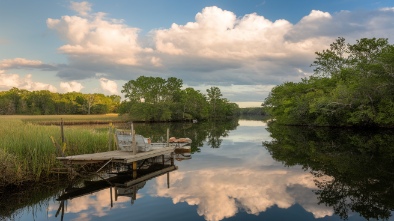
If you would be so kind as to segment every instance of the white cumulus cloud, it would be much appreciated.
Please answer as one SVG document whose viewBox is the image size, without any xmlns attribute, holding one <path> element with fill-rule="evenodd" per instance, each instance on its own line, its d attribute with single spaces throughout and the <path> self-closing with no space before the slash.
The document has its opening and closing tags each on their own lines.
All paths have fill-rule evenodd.
<svg viewBox="0 0 394 221">
<path fill-rule="evenodd" d="M 38 60 L 30 60 L 23 58 L 16 58 L 12 59 L 5 59 L 0 61 L 0 69 L 7 69 L 23 67 L 36 67 L 42 65 L 42 62 Z"/>
<path fill-rule="evenodd" d="M 17 74 L 11 74 L 5 73 L 5 71 L 4 70 L 0 70 L 0 91 L 3 90 L 8 90 L 14 87 L 21 89 L 25 89 L 30 91 L 43 90 L 48 90 L 52 92 L 56 92 L 58 90 L 52 85 L 40 82 L 32 81 L 32 76 L 33 75 L 29 74 L 23 77 Z"/>
<path fill-rule="evenodd" d="M 283 51 L 285 45 L 282 45 L 284 34 L 293 26 L 287 21 L 283 20 L 279 20 L 272 22 L 262 16 L 255 14 L 248 14 L 241 18 L 237 18 L 233 12 L 223 10 L 215 6 L 204 8 L 202 12 L 197 14 L 195 18 L 195 22 L 190 22 L 184 25 L 173 24 L 170 29 L 156 30 L 155 37 L 157 50 L 161 52 L 176 55 L 189 55 L 205 57 L 216 59 L 221 58 L 233 60 L 261 57 L 284 57 L 286 51 Z"/>
<path fill-rule="evenodd" d="M 88 2 L 84 1 L 82 2 L 71 2 L 71 4 L 70 8 L 75 11 L 79 13 L 79 15 L 83 16 L 87 16 L 88 14 L 91 10 L 92 4 Z"/>
<path fill-rule="evenodd" d="M 62 37 L 66 44 L 57 49 L 68 56 L 72 62 L 81 62 L 92 65 L 102 63 L 112 65 L 117 64 L 130 66 L 137 65 L 141 62 L 138 57 L 139 53 L 149 52 L 151 49 L 141 47 L 138 41 L 138 35 L 139 29 L 134 27 L 130 27 L 124 24 L 122 20 L 108 19 L 105 13 L 90 13 L 89 16 L 63 16 L 59 19 L 47 18 L 47 27 L 54 30 Z M 80 14 L 87 14 L 90 10 L 90 4 L 86 3 L 73 3 L 72 7 L 76 9 Z"/>
<path fill-rule="evenodd" d="M 84 87 L 81 83 L 74 81 L 70 81 L 72 82 L 61 82 L 60 85 L 61 90 L 66 93 L 67 92 L 71 92 L 75 91 L 76 92 L 80 92 Z"/>
<path fill-rule="evenodd" d="M 118 91 L 118 87 L 116 82 L 105 78 L 100 78 L 100 84 L 102 89 L 110 93 L 111 94 L 115 94 L 115 95 L 119 93 Z"/>
</svg>

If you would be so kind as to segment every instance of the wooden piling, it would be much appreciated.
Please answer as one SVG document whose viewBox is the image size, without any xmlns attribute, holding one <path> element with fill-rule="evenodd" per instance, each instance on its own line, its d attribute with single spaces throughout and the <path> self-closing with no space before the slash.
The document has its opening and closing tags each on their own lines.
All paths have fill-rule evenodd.
<svg viewBox="0 0 394 221">
<path fill-rule="evenodd" d="M 169 128 L 167 128 L 167 145 L 165 146 L 169 147 Z"/>
<path fill-rule="evenodd" d="M 64 130 L 63 126 L 64 128 L 64 122 L 62 117 L 61 120 L 61 124 L 60 122 L 61 131 L 61 135 L 62 145 L 65 143 Z"/>
<path fill-rule="evenodd" d="M 169 180 L 170 182 L 170 176 L 168 171 L 167 176 L 167 187 L 169 190 L 170 186 Z"/>
<path fill-rule="evenodd" d="M 136 155 L 137 153 L 137 148 L 135 136 L 135 132 L 136 131 L 132 130 L 132 149 L 133 155 Z"/>
<path fill-rule="evenodd" d="M 133 174 L 133 178 L 134 180 L 137 176 L 137 162 L 133 162 L 132 165 Z"/>
</svg>

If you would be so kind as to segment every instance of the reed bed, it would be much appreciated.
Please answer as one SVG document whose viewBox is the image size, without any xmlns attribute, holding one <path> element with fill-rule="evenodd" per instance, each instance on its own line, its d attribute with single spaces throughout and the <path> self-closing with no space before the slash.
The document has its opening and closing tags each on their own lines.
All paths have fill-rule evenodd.
<svg viewBox="0 0 394 221">
<path fill-rule="evenodd" d="M 12 184 L 16 185 L 30 181 L 38 181 L 49 177 L 53 168 L 61 167 L 60 163 L 56 160 L 57 150 L 50 139 L 51 135 L 55 139 L 57 143 L 61 145 L 64 150 L 65 155 L 70 155 L 86 153 L 90 153 L 108 150 L 108 130 L 102 129 L 83 127 L 64 127 L 64 132 L 66 140 L 65 145 L 61 144 L 60 131 L 60 126 L 42 126 L 27 122 L 22 118 L 0 117 L 0 187 Z"/>
<path fill-rule="evenodd" d="M 63 119 L 64 123 L 69 125 L 80 124 L 106 124 L 112 122 L 123 122 L 128 120 L 128 116 L 120 116 L 117 114 L 107 114 L 103 115 L 20 115 L 0 116 L 0 118 L 22 119 L 22 121 L 45 125 L 58 124 L 60 123 L 61 119 Z"/>
</svg>

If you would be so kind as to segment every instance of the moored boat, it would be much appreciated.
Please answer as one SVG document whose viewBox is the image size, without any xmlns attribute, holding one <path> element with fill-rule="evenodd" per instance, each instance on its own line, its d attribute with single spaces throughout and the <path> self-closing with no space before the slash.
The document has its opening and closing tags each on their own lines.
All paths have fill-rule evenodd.
<svg viewBox="0 0 394 221">
<path fill-rule="evenodd" d="M 115 132 L 115 138 L 118 150 L 127 151 L 133 151 L 133 145 L 135 145 L 137 152 L 146 152 L 166 147 L 175 147 L 175 153 L 191 153 L 191 146 L 192 140 L 189 138 L 176 138 L 174 137 L 168 138 L 166 143 L 152 143 L 150 138 L 146 138 L 141 135 L 137 134 L 132 134 L 131 130 L 121 130 L 117 129 Z M 134 136 L 135 142 L 132 141 Z"/>
</svg>

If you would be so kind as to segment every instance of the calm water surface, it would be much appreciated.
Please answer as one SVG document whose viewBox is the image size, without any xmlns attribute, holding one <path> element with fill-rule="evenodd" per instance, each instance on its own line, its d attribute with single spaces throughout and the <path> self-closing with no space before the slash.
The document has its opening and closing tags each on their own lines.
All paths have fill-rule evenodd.
<svg viewBox="0 0 394 221">
<path fill-rule="evenodd" d="M 369 169 L 382 171 L 365 175 L 378 177 L 365 177 L 352 167 L 360 166 L 348 164 L 352 159 L 363 165 L 371 163 L 369 158 L 364 162 L 358 147 L 349 154 L 338 147 L 334 148 L 337 152 L 329 152 L 325 144 L 334 145 L 339 135 L 333 135 L 320 143 L 318 135 L 299 134 L 301 129 L 293 129 L 289 132 L 279 128 L 272 128 L 267 131 L 267 125 L 260 121 L 239 120 L 238 125 L 226 127 L 216 126 L 204 132 L 205 138 L 197 138 L 191 160 L 175 161 L 178 169 L 169 173 L 169 184 L 165 174 L 142 183 L 135 189 L 137 193 L 134 199 L 128 196 L 118 196 L 116 202 L 112 192 L 112 207 L 111 203 L 111 189 L 107 188 L 97 192 L 72 199 L 64 201 L 64 215 L 57 214 L 61 202 L 56 200 L 60 193 L 43 201 L 38 205 L 20 209 L 13 219 L 18 220 L 141 220 L 207 220 L 211 221 L 222 220 L 341 220 L 345 218 L 349 220 L 384 219 L 392 220 L 393 200 L 393 170 L 389 169 L 383 164 Z M 183 128 L 181 136 L 188 135 L 194 140 L 199 136 L 186 132 L 196 125 Z M 358 180 L 347 183 L 342 176 Z M 362 138 L 355 136 L 362 143 L 367 143 Z M 377 151 L 368 149 L 365 155 L 372 156 L 368 151 Z M 384 154 L 393 156 L 392 151 Z M 335 169 L 326 169 L 330 165 Z M 366 194 L 360 193 L 365 188 Z M 346 150 L 353 147 L 345 146 Z M 340 157 L 347 156 L 348 160 Z M 349 157 L 352 153 L 356 157 Z M 370 136 L 368 140 L 375 139 Z"/>
</svg>

